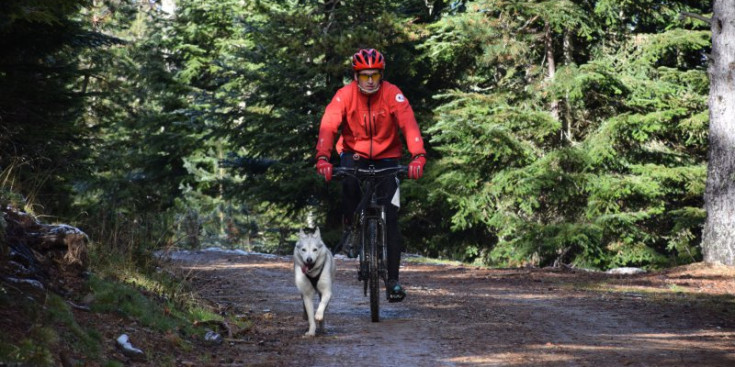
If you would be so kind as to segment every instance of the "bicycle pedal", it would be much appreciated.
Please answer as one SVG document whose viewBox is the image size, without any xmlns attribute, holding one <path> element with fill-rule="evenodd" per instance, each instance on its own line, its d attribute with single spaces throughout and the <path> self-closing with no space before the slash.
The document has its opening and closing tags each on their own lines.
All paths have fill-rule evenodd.
<svg viewBox="0 0 735 367">
<path fill-rule="evenodd" d="M 388 298 L 389 303 L 395 303 L 402 302 L 405 298 L 406 297 L 405 293 L 403 294 L 391 294 Z"/>
</svg>

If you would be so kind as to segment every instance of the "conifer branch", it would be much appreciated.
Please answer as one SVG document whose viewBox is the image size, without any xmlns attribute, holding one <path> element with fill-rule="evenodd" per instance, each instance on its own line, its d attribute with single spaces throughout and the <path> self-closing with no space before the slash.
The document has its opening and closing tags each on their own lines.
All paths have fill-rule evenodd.
<svg viewBox="0 0 735 367">
<path fill-rule="evenodd" d="M 707 23 L 707 24 L 711 24 L 711 18 L 708 18 L 699 14 L 692 13 L 688 12 L 680 12 L 680 16 L 679 17 L 682 21 L 685 17 L 689 17 L 697 19 Z"/>
<path fill-rule="evenodd" d="M 539 16 L 537 15 L 530 19 L 522 26 L 518 29 L 518 33 L 522 32 L 523 31 L 527 28 L 541 16 Z"/>
</svg>

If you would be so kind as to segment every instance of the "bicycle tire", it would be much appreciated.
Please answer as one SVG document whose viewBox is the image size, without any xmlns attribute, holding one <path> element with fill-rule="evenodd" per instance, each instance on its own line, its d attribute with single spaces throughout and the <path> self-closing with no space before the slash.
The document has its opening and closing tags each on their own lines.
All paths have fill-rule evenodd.
<svg viewBox="0 0 735 367">
<path fill-rule="evenodd" d="M 369 243 L 368 269 L 369 273 L 370 302 L 371 318 L 372 322 L 380 322 L 379 305 L 380 301 L 379 282 L 380 277 L 379 272 L 378 248 L 379 244 L 378 235 L 378 221 L 375 219 L 370 219 L 367 226 Z"/>
</svg>

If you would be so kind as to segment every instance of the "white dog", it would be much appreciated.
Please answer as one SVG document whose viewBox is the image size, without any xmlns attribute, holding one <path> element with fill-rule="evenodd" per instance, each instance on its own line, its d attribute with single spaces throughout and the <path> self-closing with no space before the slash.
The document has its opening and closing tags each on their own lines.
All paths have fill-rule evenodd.
<svg viewBox="0 0 735 367">
<path fill-rule="evenodd" d="M 299 233 L 299 237 L 294 250 L 294 265 L 295 283 L 302 296 L 305 316 L 309 323 L 309 328 L 305 336 L 316 336 L 316 322 L 318 322 L 320 332 L 324 331 L 324 314 L 332 295 L 332 283 L 335 276 L 336 268 L 332 254 L 321 238 L 319 228 L 312 234 L 305 234 L 302 229 Z M 320 301 L 315 314 L 313 300 L 315 294 L 319 294 Z"/>
</svg>

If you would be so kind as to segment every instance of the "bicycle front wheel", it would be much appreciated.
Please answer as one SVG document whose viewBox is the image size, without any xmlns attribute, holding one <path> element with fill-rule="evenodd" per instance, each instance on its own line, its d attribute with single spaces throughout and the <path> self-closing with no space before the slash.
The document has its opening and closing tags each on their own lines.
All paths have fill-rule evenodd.
<svg viewBox="0 0 735 367">
<path fill-rule="evenodd" d="M 379 267 L 378 250 L 380 243 L 378 236 L 378 221 L 375 219 L 370 219 L 367 227 L 368 241 L 368 251 L 365 252 L 370 254 L 366 257 L 368 258 L 368 264 L 370 296 L 370 306 L 372 322 L 380 322 L 379 309 L 379 300 L 380 296 L 379 287 Z"/>
</svg>

